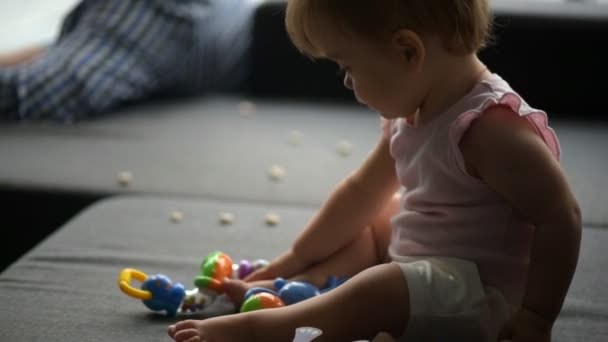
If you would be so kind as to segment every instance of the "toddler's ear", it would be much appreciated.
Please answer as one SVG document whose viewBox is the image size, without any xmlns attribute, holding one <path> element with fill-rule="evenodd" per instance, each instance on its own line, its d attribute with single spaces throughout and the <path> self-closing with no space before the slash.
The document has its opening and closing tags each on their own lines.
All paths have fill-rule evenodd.
<svg viewBox="0 0 608 342">
<path fill-rule="evenodd" d="M 414 50 L 410 48 L 406 48 L 403 53 L 405 57 L 406 57 L 408 61 L 412 61 L 410 60 L 415 56 L 415 52 Z"/>
<path fill-rule="evenodd" d="M 407 60 L 407 62 L 415 62 L 415 64 L 420 64 L 425 54 L 425 47 L 423 42 L 419 35 L 413 31 L 404 29 L 400 29 L 393 33 L 392 41 L 393 47 L 397 49 Z"/>
</svg>

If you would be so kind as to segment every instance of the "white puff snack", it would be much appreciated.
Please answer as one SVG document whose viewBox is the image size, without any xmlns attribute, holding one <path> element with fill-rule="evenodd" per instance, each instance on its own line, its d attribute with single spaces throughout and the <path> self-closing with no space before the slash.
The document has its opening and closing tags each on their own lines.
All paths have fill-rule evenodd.
<svg viewBox="0 0 608 342">
<path fill-rule="evenodd" d="M 225 225 L 229 225 L 233 223 L 235 218 L 234 215 L 234 214 L 227 212 L 223 212 L 219 214 L 219 220 L 220 224 Z"/>
<path fill-rule="evenodd" d="M 179 211 L 172 211 L 170 214 L 170 221 L 174 223 L 180 223 L 183 221 L 184 217 L 183 213 Z"/>
<path fill-rule="evenodd" d="M 265 221 L 268 226 L 275 226 L 279 224 L 280 222 L 280 217 L 278 214 L 274 213 L 267 213 L 265 217 Z"/>
<path fill-rule="evenodd" d="M 130 185 L 132 183 L 133 179 L 133 174 L 129 171 L 123 171 L 118 174 L 118 182 L 121 186 L 126 187 Z"/>
<path fill-rule="evenodd" d="M 344 157 L 348 156 L 352 153 L 353 149 L 353 144 L 348 141 L 344 140 L 338 143 L 336 149 L 337 153 Z"/>
<path fill-rule="evenodd" d="M 280 166 L 275 164 L 274 166 L 273 164 L 269 170 L 269 176 L 271 180 L 276 181 L 282 180 L 285 176 L 286 172 L 284 168 Z"/>
</svg>

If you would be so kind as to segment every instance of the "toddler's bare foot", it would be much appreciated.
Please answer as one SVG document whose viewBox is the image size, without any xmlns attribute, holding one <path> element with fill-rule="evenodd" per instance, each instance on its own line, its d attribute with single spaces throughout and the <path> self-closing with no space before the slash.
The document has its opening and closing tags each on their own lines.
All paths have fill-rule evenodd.
<svg viewBox="0 0 608 342">
<path fill-rule="evenodd" d="M 201 320 L 189 320 L 181 321 L 168 327 L 168 334 L 177 342 L 209 342 L 222 341 L 222 342 L 255 340 L 254 332 L 246 314 L 237 314 Z"/>
<path fill-rule="evenodd" d="M 270 289 L 273 289 L 273 281 L 269 280 L 260 281 L 252 282 L 246 282 L 242 280 L 238 279 L 225 279 L 224 282 L 224 290 L 226 294 L 238 308 L 241 306 L 244 300 L 245 295 L 248 290 L 254 287 L 262 287 Z"/>
</svg>

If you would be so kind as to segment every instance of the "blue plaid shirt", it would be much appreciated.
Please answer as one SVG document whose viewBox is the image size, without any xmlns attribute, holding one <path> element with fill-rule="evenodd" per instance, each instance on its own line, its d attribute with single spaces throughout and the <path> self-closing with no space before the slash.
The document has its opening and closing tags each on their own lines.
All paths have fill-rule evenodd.
<svg viewBox="0 0 608 342">
<path fill-rule="evenodd" d="M 251 26 L 256 0 L 83 0 L 65 17 L 58 40 L 48 47 L 44 54 L 30 63 L 11 68 L 0 69 L 0 119 L 19 120 L 49 120 L 70 122 L 108 112 L 124 104 L 140 101 L 161 94 L 198 94 L 211 91 L 235 90 L 242 85 L 247 73 L 247 55 L 251 39 Z"/>
</svg>

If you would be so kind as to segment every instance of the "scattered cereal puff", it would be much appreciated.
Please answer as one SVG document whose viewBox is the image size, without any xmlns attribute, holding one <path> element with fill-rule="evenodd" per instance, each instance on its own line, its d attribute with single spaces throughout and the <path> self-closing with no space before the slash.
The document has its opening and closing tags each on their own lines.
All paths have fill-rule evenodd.
<svg viewBox="0 0 608 342">
<path fill-rule="evenodd" d="M 219 220 L 220 224 L 225 225 L 229 225 L 233 223 L 234 221 L 234 215 L 231 213 L 227 212 L 223 212 L 219 214 Z"/>
<path fill-rule="evenodd" d="M 182 222 L 184 217 L 183 213 L 182 213 L 178 211 L 172 211 L 170 215 L 170 221 L 174 223 L 180 223 Z"/>
<path fill-rule="evenodd" d="M 268 226 L 275 226 L 279 224 L 280 222 L 280 217 L 278 214 L 272 213 L 267 213 L 265 217 L 265 221 Z"/>
<path fill-rule="evenodd" d="M 352 153 L 353 147 L 352 143 L 344 140 L 339 142 L 336 148 L 337 151 L 340 155 L 345 157 L 350 155 Z"/>
<path fill-rule="evenodd" d="M 284 177 L 286 173 L 285 169 L 282 167 L 278 165 L 272 165 L 269 171 L 269 176 L 272 180 L 277 181 L 282 180 Z"/>
<path fill-rule="evenodd" d="M 118 181 L 121 186 L 126 187 L 130 185 L 133 180 L 133 176 L 131 172 L 127 171 L 123 171 L 118 174 Z"/>
</svg>

